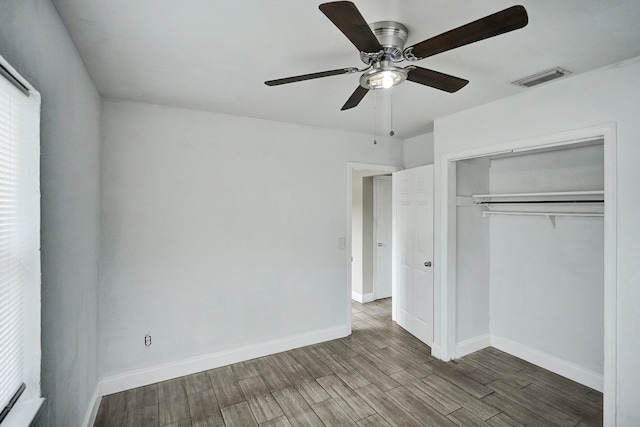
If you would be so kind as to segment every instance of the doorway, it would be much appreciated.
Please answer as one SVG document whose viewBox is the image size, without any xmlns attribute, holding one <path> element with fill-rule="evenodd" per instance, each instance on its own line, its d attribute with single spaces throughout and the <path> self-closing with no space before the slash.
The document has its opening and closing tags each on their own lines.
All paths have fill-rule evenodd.
<svg viewBox="0 0 640 427">
<path fill-rule="evenodd" d="M 351 301 L 353 300 L 363 303 L 373 301 L 376 297 L 383 298 L 384 290 L 381 285 L 382 278 L 378 279 L 373 277 L 383 274 L 384 268 L 379 271 L 375 267 L 382 267 L 381 262 L 376 260 L 378 243 L 382 243 L 381 249 L 388 248 L 391 258 L 391 241 L 386 242 L 375 234 L 374 207 L 374 177 L 383 177 L 391 183 L 391 173 L 403 169 L 395 166 L 355 163 L 348 163 L 347 173 L 348 205 L 348 223 L 346 252 L 348 269 L 347 306 L 347 313 L 350 329 L 351 323 Z M 375 293 L 374 281 L 378 281 L 379 295 Z M 389 194 L 389 212 L 391 209 L 391 200 Z M 392 260 L 389 258 L 389 267 Z M 387 197 L 379 196 L 378 199 Z"/>
</svg>

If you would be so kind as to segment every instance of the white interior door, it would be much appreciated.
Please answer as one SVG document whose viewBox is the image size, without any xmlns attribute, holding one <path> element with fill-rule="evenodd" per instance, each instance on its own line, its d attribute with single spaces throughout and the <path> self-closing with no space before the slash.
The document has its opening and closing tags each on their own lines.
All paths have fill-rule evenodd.
<svg viewBox="0 0 640 427">
<path fill-rule="evenodd" d="M 392 181 L 391 177 L 373 177 L 374 201 L 374 208 L 373 212 L 374 220 L 374 258 L 373 281 L 374 299 L 378 299 L 387 298 L 392 296 Z"/>
<path fill-rule="evenodd" d="M 394 317 L 399 325 L 428 345 L 433 344 L 433 227 L 433 165 L 428 165 L 393 173 L 393 199 L 394 233 L 396 245 L 394 263 Z"/>
</svg>

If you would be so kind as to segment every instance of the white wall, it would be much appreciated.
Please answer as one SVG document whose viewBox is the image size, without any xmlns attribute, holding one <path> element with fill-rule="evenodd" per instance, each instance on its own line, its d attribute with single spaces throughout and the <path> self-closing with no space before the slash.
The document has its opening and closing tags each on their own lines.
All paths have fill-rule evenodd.
<svg viewBox="0 0 640 427">
<path fill-rule="evenodd" d="M 42 95 L 41 128 L 41 173 L 42 351 L 41 391 L 46 400 L 36 423 L 40 426 L 78 426 L 82 423 L 98 382 L 97 323 L 97 271 L 100 228 L 100 99 L 71 40 L 56 11 L 48 0 L 8 0 L 0 3 L 0 54 L 9 61 Z"/>
<path fill-rule="evenodd" d="M 100 350 L 103 355 L 102 373 L 106 378 L 140 369 L 310 333 L 327 330 L 346 331 L 347 255 L 339 246 L 339 238 L 347 235 L 347 162 L 402 165 L 402 141 L 372 143 L 370 136 L 203 112 L 126 102 L 103 102 L 104 155 L 103 234 L 100 299 Z M 147 349 L 143 344 L 143 335 L 152 334 L 153 344 Z"/>
<path fill-rule="evenodd" d="M 478 207 L 472 206 L 459 206 L 456 210 L 456 225 L 457 229 L 456 238 L 456 268 L 457 300 L 458 306 L 456 324 L 456 338 L 459 344 L 480 339 L 490 333 L 490 252 L 489 243 L 490 227 L 488 221 L 482 217 Z M 456 170 L 457 178 L 457 196 L 470 196 L 474 194 L 488 194 L 490 182 L 489 161 L 485 159 L 475 159 L 458 162 Z"/>
<path fill-rule="evenodd" d="M 441 177 L 442 155 L 466 149 L 499 144 L 503 142 L 552 134 L 607 123 L 615 123 L 617 130 L 617 177 L 618 181 L 617 220 L 617 401 L 616 415 L 619 426 L 636 425 L 640 417 L 640 391 L 637 386 L 640 382 L 640 369 L 637 362 L 640 358 L 640 342 L 637 338 L 637 327 L 640 323 L 640 313 L 637 309 L 637 303 L 640 299 L 640 265 L 637 261 L 640 251 L 640 228 L 637 221 L 637 213 L 640 209 L 637 187 L 640 177 L 640 123 L 637 118 L 640 113 L 640 85 L 636 84 L 640 71 L 640 62 L 636 59 L 623 64 L 572 77 L 525 91 L 520 95 L 472 109 L 437 120 L 435 124 L 435 159 L 436 177 Z M 436 211 L 436 248 L 440 245 L 441 211 Z M 436 271 L 437 298 L 440 298 L 441 272 Z M 440 185 L 436 185 L 436 205 L 442 198 Z"/>
<path fill-rule="evenodd" d="M 500 337 L 554 357 L 568 364 L 590 372 L 594 378 L 603 377 L 604 341 L 604 220 L 596 217 L 556 217 L 555 229 L 546 217 L 506 216 L 490 216 L 491 308 L 491 336 Z M 491 193 L 598 190 L 604 189 L 604 165 L 603 146 L 599 145 L 495 160 L 491 164 Z M 577 210 L 580 206 L 568 209 Z"/>
<path fill-rule="evenodd" d="M 404 164 L 404 168 L 406 169 L 434 163 L 434 136 L 433 132 L 430 132 L 404 140 L 404 150 L 403 154 Z"/>
</svg>

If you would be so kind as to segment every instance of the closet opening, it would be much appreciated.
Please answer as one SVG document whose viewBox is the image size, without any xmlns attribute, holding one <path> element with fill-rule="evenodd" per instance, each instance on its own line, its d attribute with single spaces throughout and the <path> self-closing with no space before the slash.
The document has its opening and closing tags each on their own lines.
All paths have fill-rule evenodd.
<svg viewBox="0 0 640 427">
<path fill-rule="evenodd" d="M 440 336 L 440 355 L 443 360 L 454 359 L 491 346 L 604 393 L 605 420 L 614 415 L 615 391 L 615 129 L 612 125 L 532 140 L 512 142 L 480 151 L 447 155 L 442 163 L 441 212 Z"/>
</svg>

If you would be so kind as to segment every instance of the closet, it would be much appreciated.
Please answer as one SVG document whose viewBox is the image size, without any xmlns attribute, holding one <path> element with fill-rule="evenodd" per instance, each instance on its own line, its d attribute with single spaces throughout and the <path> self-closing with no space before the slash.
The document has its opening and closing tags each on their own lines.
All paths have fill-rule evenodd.
<svg viewBox="0 0 640 427">
<path fill-rule="evenodd" d="M 518 150 L 458 161 L 455 169 L 456 211 L 456 357 L 490 345 L 599 390 L 603 388 L 604 350 L 604 153 L 602 138 L 577 143 L 536 149 Z"/>
</svg>

